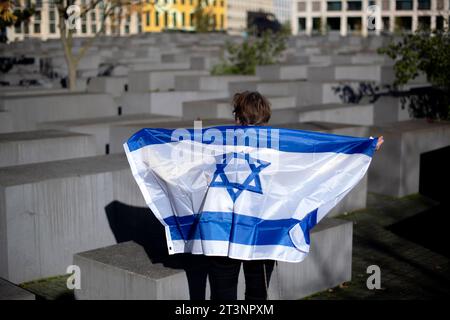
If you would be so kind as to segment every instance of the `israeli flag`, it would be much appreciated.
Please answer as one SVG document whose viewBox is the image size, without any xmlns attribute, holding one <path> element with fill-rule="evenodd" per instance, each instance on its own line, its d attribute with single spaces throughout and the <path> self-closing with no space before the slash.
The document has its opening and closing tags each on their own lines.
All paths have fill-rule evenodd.
<svg viewBox="0 0 450 320">
<path fill-rule="evenodd" d="M 245 260 L 270 259 L 291 262 L 301 262 L 310 250 L 310 231 L 364 176 L 371 162 L 378 138 L 363 138 L 307 131 L 285 129 L 263 126 L 219 126 L 219 127 L 184 129 L 142 129 L 131 137 L 124 146 L 133 175 L 149 207 L 165 228 L 169 254 L 187 253 L 222 256 Z"/>
</svg>

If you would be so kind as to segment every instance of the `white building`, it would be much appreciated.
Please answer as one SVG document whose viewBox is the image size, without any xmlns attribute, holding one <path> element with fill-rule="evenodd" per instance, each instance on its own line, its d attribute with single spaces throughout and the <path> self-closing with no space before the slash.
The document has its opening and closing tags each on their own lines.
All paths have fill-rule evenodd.
<svg viewBox="0 0 450 320">
<path fill-rule="evenodd" d="M 273 0 L 273 7 L 274 13 L 277 19 L 282 23 L 290 22 L 292 17 L 292 11 L 294 6 L 293 5 L 295 1 L 293 0 Z"/>
<path fill-rule="evenodd" d="M 420 26 L 435 29 L 441 29 L 446 27 L 450 15 L 449 6 L 450 0 L 362 0 L 358 1 L 352 0 L 331 1 L 327 0 L 294 0 L 295 4 L 293 8 L 291 26 L 294 34 L 307 34 L 309 35 L 317 33 L 336 32 L 342 35 L 353 34 L 360 34 L 365 36 L 371 33 L 405 31 L 414 31 Z M 368 10 L 368 6 L 376 5 L 379 10 Z"/>
<path fill-rule="evenodd" d="M 59 30 L 58 25 L 59 21 L 57 9 L 52 0 L 20 0 L 22 6 L 30 7 L 35 6 L 35 13 L 28 23 L 23 23 L 19 26 L 15 27 L 8 27 L 7 34 L 9 41 L 22 40 L 26 38 L 38 38 L 43 40 L 59 38 Z M 120 15 L 123 21 L 119 24 L 112 23 L 110 19 L 106 20 L 104 34 L 115 34 L 119 35 L 134 34 L 140 32 L 141 26 L 141 17 L 136 12 L 128 14 L 124 10 Z M 101 28 L 101 2 L 99 6 L 80 19 L 79 29 L 76 29 L 75 37 L 87 37 L 95 35 Z M 84 5 L 88 4 L 90 0 L 78 0 L 74 3 Z"/>
<path fill-rule="evenodd" d="M 240 34 L 246 30 L 247 26 L 247 11 L 261 11 L 270 13 L 274 13 L 273 0 L 227 0 L 227 13 L 228 33 L 233 34 Z"/>
</svg>

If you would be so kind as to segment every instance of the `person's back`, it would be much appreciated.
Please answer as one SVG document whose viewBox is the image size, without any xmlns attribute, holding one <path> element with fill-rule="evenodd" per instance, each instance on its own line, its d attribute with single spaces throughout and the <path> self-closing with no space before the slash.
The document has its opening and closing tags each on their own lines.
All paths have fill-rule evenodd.
<svg viewBox="0 0 450 320">
<path fill-rule="evenodd" d="M 211 300 L 236 300 L 238 280 L 241 264 L 243 265 L 246 287 L 245 292 L 245 300 L 267 300 L 267 291 L 274 265 L 275 260 L 252 260 L 248 261 L 233 259 L 228 257 L 216 256 L 210 256 L 211 268 L 209 275 L 211 292 Z M 245 92 L 235 94 L 233 98 L 233 113 L 235 120 L 238 125 L 247 126 L 253 125 L 262 126 L 267 124 L 271 116 L 271 109 L 270 102 L 258 92 L 254 92 L 244 91 Z"/>
</svg>

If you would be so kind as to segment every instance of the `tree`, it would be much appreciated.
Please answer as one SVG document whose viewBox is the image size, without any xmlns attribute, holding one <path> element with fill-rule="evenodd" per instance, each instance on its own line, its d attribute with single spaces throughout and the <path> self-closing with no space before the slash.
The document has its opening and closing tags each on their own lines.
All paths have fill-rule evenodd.
<svg viewBox="0 0 450 320">
<path fill-rule="evenodd" d="M 207 9 L 208 4 L 207 0 L 198 0 L 197 5 L 194 11 L 193 15 L 194 19 L 193 22 L 196 32 L 209 32 L 214 30 L 215 29 L 215 25 L 213 19 L 213 13 L 212 15 L 211 9 Z"/>
<path fill-rule="evenodd" d="M 24 8 L 20 6 L 20 2 L 12 0 L 0 0 L 0 43 L 6 43 L 8 40 L 6 34 L 6 27 L 17 26 L 23 22 L 27 22 L 34 12 L 34 8 Z"/>
<path fill-rule="evenodd" d="M 450 71 L 450 38 L 448 29 L 439 31 L 419 30 L 412 34 L 404 35 L 401 41 L 391 43 L 386 47 L 378 49 L 378 52 L 386 55 L 395 60 L 394 69 L 396 78 L 393 84 L 395 90 L 404 85 L 421 74 L 425 74 L 431 86 L 426 88 L 411 89 L 407 95 L 402 99 L 404 104 L 407 104 L 415 117 L 424 117 L 436 119 L 450 119 Z"/>
<path fill-rule="evenodd" d="M 75 4 L 76 0 L 54 0 L 59 17 L 59 24 L 60 38 L 63 46 L 64 54 L 68 69 L 69 89 L 72 91 L 76 89 L 77 68 L 80 61 L 84 56 L 87 51 L 92 45 L 98 35 L 104 33 L 108 21 L 116 27 L 113 28 L 120 31 L 120 22 L 123 18 L 124 8 L 126 8 L 127 15 L 136 11 L 140 12 L 141 8 L 140 1 L 124 0 L 108 0 L 110 1 L 96 0 L 86 1 L 86 4 L 75 7 L 70 7 Z M 77 19 L 82 19 L 94 10 L 100 10 L 100 26 L 94 36 L 89 39 L 84 41 L 80 49 L 74 53 L 73 42 L 73 36 L 76 30 Z M 116 26 L 117 21 L 119 21 Z"/>
<path fill-rule="evenodd" d="M 242 44 L 233 44 L 229 42 L 226 43 L 226 57 L 219 64 L 214 66 L 211 73 L 216 75 L 233 74 L 239 74 L 250 75 L 255 74 L 257 64 L 258 65 L 269 65 L 278 62 L 280 55 L 286 48 L 286 42 L 290 32 L 289 28 L 283 27 L 281 31 L 273 33 L 271 30 L 263 31 L 260 37 L 252 36 L 247 36 Z M 252 29 L 247 34 L 255 34 Z"/>
</svg>

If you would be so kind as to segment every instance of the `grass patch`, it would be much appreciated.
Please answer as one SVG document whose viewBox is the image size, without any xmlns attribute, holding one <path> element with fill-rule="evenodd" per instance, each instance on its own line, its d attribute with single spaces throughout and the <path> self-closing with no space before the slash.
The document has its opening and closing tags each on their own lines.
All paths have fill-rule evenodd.
<svg viewBox="0 0 450 320">
<path fill-rule="evenodd" d="M 66 275 L 61 275 L 45 278 L 35 280 L 27 282 L 20 284 L 20 288 L 21 287 L 35 294 L 37 299 L 52 300 L 75 300 L 73 290 L 68 289 L 66 284 L 67 280 L 70 275 L 68 274 Z"/>
</svg>

